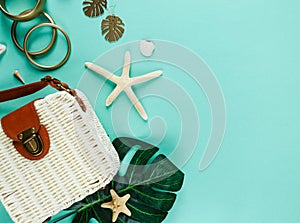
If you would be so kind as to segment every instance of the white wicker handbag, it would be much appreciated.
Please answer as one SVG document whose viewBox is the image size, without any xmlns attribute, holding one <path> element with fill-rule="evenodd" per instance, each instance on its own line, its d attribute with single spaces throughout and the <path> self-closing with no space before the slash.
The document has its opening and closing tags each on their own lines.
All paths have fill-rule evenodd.
<svg viewBox="0 0 300 223">
<path fill-rule="evenodd" d="M 49 85 L 61 91 L 37 100 L 9 114 L 1 119 L 0 134 L 0 200 L 15 223 L 40 223 L 76 202 L 104 187 L 112 180 L 119 167 L 119 158 L 105 131 L 100 123 L 86 97 L 79 90 L 71 90 L 66 84 L 48 76 L 39 82 L 0 92 L 0 102 L 7 101 L 31 94 Z"/>
</svg>

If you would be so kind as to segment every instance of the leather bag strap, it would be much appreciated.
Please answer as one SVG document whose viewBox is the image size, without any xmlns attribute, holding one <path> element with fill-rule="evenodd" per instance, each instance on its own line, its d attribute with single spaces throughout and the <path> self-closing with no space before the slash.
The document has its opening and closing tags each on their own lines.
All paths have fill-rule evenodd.
<svg viewBox="0 0 300 223">
<path fill-rule="evenodd" d="M 86 108 L 82 100 L 77 96 L 76 91 L 72 89 L 65 83 L 64 83 L 57 79 L 50 76 L 47 76 L 43 78 L 42 77 L 41 81 L 14 88 L 2 91 L 0 91 L 0 103 L 12 100 L 26 96 L 30 95 L 41 90 L 47 86 L 49 85 L 54 88 L 60 91 L 65 91 L 74 96 L 76 100 L 77 100 L 81 107 L 85 112 Z"/>
<path fill-rule="evenodd" d="M 3 102 L 16 99 L 22 97 L 29 95 L 41 90 L 47 86 L 48 84 L 48 83 L 44 81 L 39 81 L 41 82 L 37 82 L 14 88 L 2 91 L 0 91 L 0 102 Z"/>
<path fill-rule="evenodd" d="M 0 91 L 0 102 L 4 102 L 12 100 L 33 94 L 43 89 L 47 86 L 49 85 L 56 89 L 61 91 L 64 90 L 73 95 L 74 95 L 74 91 L 70 89 L 68 85 L 56 79 L 49 76 L 47 76 L 43 78 L 42 77 L 41 81 L 37 82 L 10 89 L 2 91 Z"/>
</svg>

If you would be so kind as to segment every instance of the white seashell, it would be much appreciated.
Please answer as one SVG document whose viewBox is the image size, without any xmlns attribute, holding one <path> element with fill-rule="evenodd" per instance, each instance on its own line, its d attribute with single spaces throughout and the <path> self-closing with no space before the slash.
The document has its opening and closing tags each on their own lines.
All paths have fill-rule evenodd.
<svg viewBox="0 0 300 223">
<path fill-rule="evenodd" d="M 14 73 L 13 73 L 16 78 L 24 85 L 25 85 L 25 82 L 23 78 L 18 70 L 15 70 Z"/>
<path fill-rule="evenodd" d="M 154 43 L 148 40 L 143 40 L 141 41 L 140 42 L 140 51 L 144 56 L 148 57 L 152 56 L 153 53 L 155 49 L 155 47 Z"/>
<path fill-rule="evenodd" d="M 2 55 L 6 50 L 6 46 L 2 44 L 0 44 L 0 55 Z"/>
</svg>

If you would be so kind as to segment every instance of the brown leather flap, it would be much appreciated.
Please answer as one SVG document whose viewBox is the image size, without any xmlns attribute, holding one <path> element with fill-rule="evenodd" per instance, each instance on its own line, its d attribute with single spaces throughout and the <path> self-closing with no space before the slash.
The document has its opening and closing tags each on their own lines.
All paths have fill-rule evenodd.
<svg viewBox="0 0 300 223">
<path fill-rule="evenodd" d="M 48 153 L 50 145 L 49 137 L 46 128 L 40 124 L 39 118 L 33 102 L 28 104 L 9 114 L 2 118 L 1 123 L 3 130 L 7 136 L 13 140 L 15 148 L 17 149 L 19 153 L 28 159 L 33 160 L 37 160 L 42 158 Z M 30 154 L 27 149 L 23 145 L 23 143 L 19 140 L 18 135 L 26 130 L 34 128 L 41 139 L 43 146 L 43 152 L 36 156 Z"/>
<path fill-rule="evenodd" d="M 38 131 L 40 127 L 40 121 L 34 106 L 34 102 L 32 102 L 7 115 L 1 120 L 2 127 L 7 136 L 13 140 L 14 141 L 19 141 L 18 138 L 18 134 L 30 128 L 34 128 Z"/>
</svg>

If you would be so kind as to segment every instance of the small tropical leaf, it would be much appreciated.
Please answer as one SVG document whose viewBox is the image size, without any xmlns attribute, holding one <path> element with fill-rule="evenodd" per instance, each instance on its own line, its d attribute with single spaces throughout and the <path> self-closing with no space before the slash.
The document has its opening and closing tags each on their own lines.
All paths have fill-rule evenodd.
<svg viewBox="0 0 300 223">
<path fill-rule="evenodd" d="M 117 16 L 113 15 L 109 15 L 104 19 L 103 20 L 101 25 L 102 35 L 105 35 L 105 39 L 110 42 L 114 42 L 119 40 L 123 35 L 124 31 L 124 27 L 125 25 L 122 20 L 122 19 Z"/>
<path fill-rule="evenodd" d="M 104 189 L 93 194 L 69 208 L 75 212 L 75 217 L 72 223 L 88 223 L 93 218 L 100 223 L 110 223 L 112 220 L 112 210 L 101 208 L 101 204 L 111 201 L 110 189 L 114 189 L 120 197 L 128 194 L 132 195 L 126 204 L 132 215 L 129 217 L 124 214 L 120 214 L 116 222 L 119 223 L 161 223 L 166 217 L 175 202 L 176 196 L 174 193 L 180 190 L 182 186 L 184 178 L 184 174 L 171 162 L 166 157 L 162 155 L 155 156 L 159 149 L 147 143 L 137 140 L 129 138 L 116 138 L 113 143 L 119 155 L 121 161 L 123 161 L 128 152 L 135 146 L 139 147 L 131 160 L 126 172 L 124 176 L 116 176 L 112 182 Z"/>
<path fill-rule="evenodd" d="M 97 17 L 103 14 L 104 13 L 104 9 L 107 9 L 107 0 L 87 0 L 83 2 L 83 10 L 86 16 L 91 17 Z"/>
</svg>

